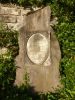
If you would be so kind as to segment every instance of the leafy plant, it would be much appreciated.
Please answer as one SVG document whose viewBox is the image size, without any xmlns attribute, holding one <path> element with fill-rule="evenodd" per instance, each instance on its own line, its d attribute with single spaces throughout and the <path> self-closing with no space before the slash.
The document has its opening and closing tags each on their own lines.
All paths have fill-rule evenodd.
<svg viewBox="0 0 75 100">
<path fill-rule="evenodd" d="M 5 52 L 6 49 L 6 53 L 1 53 L 3 54 L 0 53 L 0 81 L 0 85 L 3 87 L 1 87 L 2 89 L 5 85 L 6 87 L 6 84 L 9 84 L 14 81 L 15 77 L 16 66 L 15 65 L 14 59 L 18 53 L 18 48 L 19 50 L 18 45 L 18 33 L 15 31 L 7 30 L 6 28 L 6 30 L 3 28 L 1 28 L 0 32 L 0 52 L 2 52 L 1 51 L 4 52 Z"/>
</svg>

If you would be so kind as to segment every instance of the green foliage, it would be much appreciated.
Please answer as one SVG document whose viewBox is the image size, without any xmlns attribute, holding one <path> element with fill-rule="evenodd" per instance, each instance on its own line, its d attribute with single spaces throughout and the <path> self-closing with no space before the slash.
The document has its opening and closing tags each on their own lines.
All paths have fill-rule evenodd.
<svg viewBox="0 0 75 100">
<path fill-rule="evenodd" d="M 3 50 L 4 48 L 7 49 L 5 53 L 0 53 L 0 83 L 1 87 L 0 88 L 5 88 L 3 87 L 7 86 L 7 84 L 13 83 L 14 79 L 15 79 L 15 75 L 16 67 L 14 61 L 14 59 L 18 53 L 18 48 L 19 50 L 18 45 L 18 37 L 17 39 L 18 33 L 16 31 L 6 30 L 3 29 L 5 28 L 1 28 L 0 31 L 0 50 L 4 51 Z"/>
<path fill-rule="evenodd" d="M 27 6 L 27 5 L 30 6 L 36 6 L 37 5 L 38 6 L 47 5 L 45 4 L 49 2 L 49 0 L 18 0 L 19 4 Z"/>
<path fill-rule="evenodd" d="M 4 0 L 1 0 L 0 2 L 3 3 L 12 3 L 10 2 L 15 3 L 21 5 L 25 7 L 30 6 L 39 6 L 46 5 L 51 1 L 49 0 L 6 0 L 8 1 Z"/>
</svg>

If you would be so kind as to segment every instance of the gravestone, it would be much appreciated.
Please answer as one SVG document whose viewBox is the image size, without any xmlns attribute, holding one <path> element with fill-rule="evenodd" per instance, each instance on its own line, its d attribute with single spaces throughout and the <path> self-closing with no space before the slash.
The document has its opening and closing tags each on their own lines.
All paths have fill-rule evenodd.
<svg viewBox="0 0 75 100">
<path fill-rule="evenodd" d="M 53 91 L 59 87 L 60 87 L 60 80 L 59 67 L 59 63 L 61 56 L 60 49 L 59 45 L 58 40 L 57 40 L 53 30 L 50 26 L 50 21 L 51 11 L 49 6 L 46 7 L 31 13 L 28 13 L 25 17 L 24 22 L 25 22 L 24 26 L 20 29 L 20 34 L 19 39 L 20 49 L 18 59 L 17 57 L 18 65 L 21 67 L 17 69 L 17 71 L 16 84 L 21 85 L 23 83 L 25 83 L 24 79 L 25 73 L 27 74 L 29 78 L 28 81 L 29 85 L 36 91 L 40 92 L 44 92 L 44 93 L 49 91 Z M 21 71 L 22 73 L 22 74 L 20 73 Z"/>
<path fill-rule="evenodd" d="M 34 90 L 38 92 L 42 92 L 44 93 L 50 91 L 52 92 L 59 88 L 61 86 L 60 83 L 60 82 L 59 63 L 61 58 L 61 54 L 59 44 L 54 32 L 51 26 L 52 24 L 52 22 L 50 22 L 51 18 L 51 10 L 49 6 L 42 8 L 36 10 L 32 12 L 32 11 L 28 9 L 24 10 L 23 8 L 14 7 L 14 8 L 0 6 L 0 21 L 4 21 L 10 29 L 13 29 L 19 31 L 18 44 L 19 42 L 19 55 L 16 57 L 15 62 L 17 66 L 16 75 L 15 84 L 19 86 L 26 83 L 27 80 L 25 78 L 26 74 L 28 77 L 28 83 Z"/>
</svg>

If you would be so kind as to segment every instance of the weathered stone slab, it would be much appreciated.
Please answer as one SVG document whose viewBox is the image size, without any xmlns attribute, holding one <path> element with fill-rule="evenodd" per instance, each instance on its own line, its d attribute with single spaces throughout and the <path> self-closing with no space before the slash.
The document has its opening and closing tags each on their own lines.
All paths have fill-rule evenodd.
<svg viewBox="0 0 75 100">
<path fill-rule="evenodd" d="M 59 44 L 57 39 L 52 28 L 51 28 L 49 24 L 50 22 L 51 11 L 49 6 L 47 7 L 46 7 L 30 14 L 27 14 L 27 16 L 25 16 L 24 22 L 25 22 L 24 26 L 21 28 L 19 36 L 19 47 L 20 45 L 19 55 L 16 60 L 16 62 L 19 67 L 17 70 L 16 79 L 15 83 L 18 85 L 22 85 L 20 84 L 25 83 L 24 79 L 25 75 L 25 73 L 27 74 L 29 78 L 28 81 L 29 85 L 36 91 L 41 92 L 45 92 L 43 93 L 50 91 L 52 92 L 53 91 L 59 87 L 60 87 L 60 81 L 59 64 L 61 56 L 61 54 Z M 24 71 L 23 73 L 23 70 L 21 74 L 22 78 L 20 82 L 19 73 L 22 68 Z"/>
<path fill-rule="evenodd" d="M 32 32 L 37 31 L 48 31 L 49 30 L 50 20 L 51 11 L 49 6 L 47 7 L 46 7 L 40 10 L 35 11 L 35 13 L 31 13 L 27 15 L 26 23 L 26 27 L 25 25 L 26 28 L 26 31 Z"/>
<path fill-rule="evenodd" d="M 15 15 L 0 15 L 0 20 L 1 22 L 10 23 L 16 23 L 17 20 Z"/>
<path fill-rule="evenodd" d="M 21 11 L 20 9 L 15 8 L 5 7 L 1 6 L 0 9 L 0 14 L 3 15 L 1 14 L 10 15 L 8 14 L 13 15 L 20 15 Z"/>
</svg>

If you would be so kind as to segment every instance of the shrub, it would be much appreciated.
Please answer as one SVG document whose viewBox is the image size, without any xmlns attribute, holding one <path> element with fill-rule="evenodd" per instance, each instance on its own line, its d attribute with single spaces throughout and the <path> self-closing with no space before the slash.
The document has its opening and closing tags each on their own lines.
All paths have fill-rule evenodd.
<svg viewBox="0 0 75 100">
<path fill-rule="evenodd" d="M 3 51 L 1 52 L 5 52 L 4 53 L 0 53 L 0 82 L 1 87 L 0 88 L 4 88 L 4 85 L 5 87 L 8 83 L 9 84 L 14 81 L 15 77 L 15 73 L 16 67 L 14 61 L 14 59 L 18 53 L 18 48 L 19 50 L 18 45 L 18 34 L 16 31 L 6 30 L 2 29 L 4 28 L 0 28 L 3 30 L 0 30 L 0 52 Z M 5 51 L 6 49 L 6 53 Z"/>
</svg>

